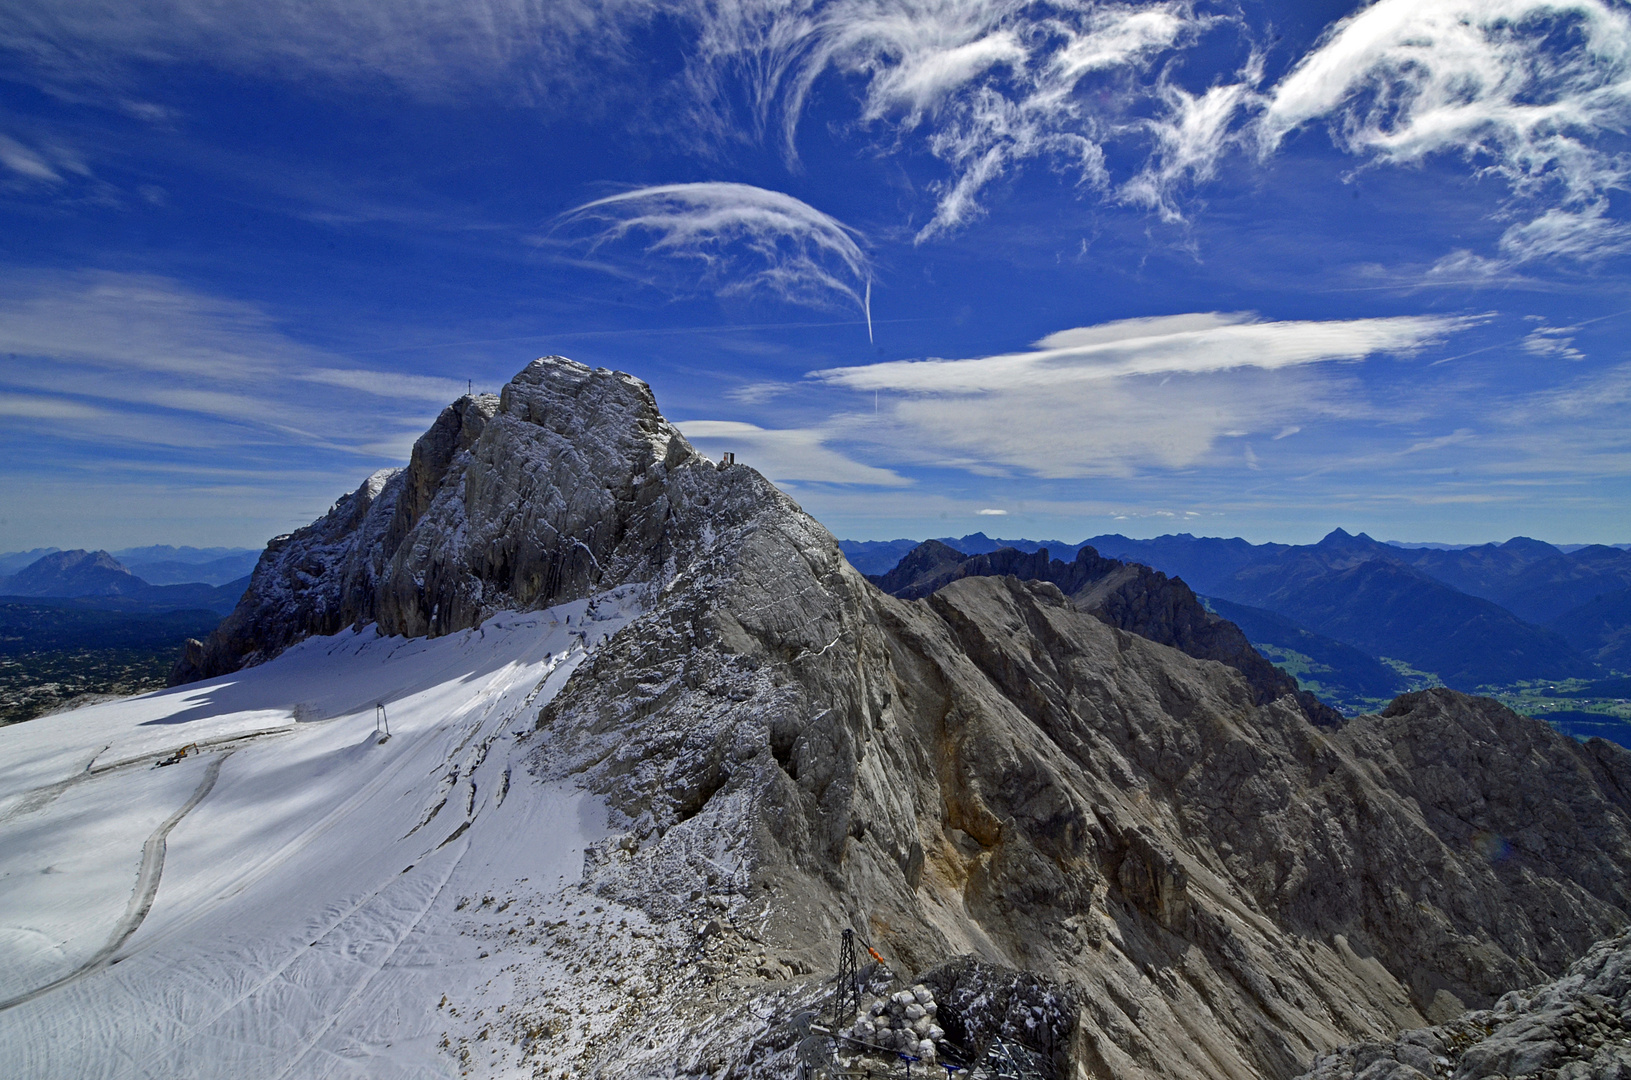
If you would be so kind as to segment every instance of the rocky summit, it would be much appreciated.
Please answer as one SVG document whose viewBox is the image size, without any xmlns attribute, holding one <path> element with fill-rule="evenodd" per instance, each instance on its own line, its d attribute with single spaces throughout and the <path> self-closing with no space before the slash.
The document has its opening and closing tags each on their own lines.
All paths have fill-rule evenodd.
<svg viewBox="0 0 1631 1080">
<path fill-rule="evenodd" d="M 1291 682 L 1201 646 L 1233 640 L 1215 622 L 1144 618 L 1162 611 L 1194 616 L 1170 583 L 1119 563 L 1019 574 L 996 565 L 892 596 L 849 566 L 831 535 L 748 465 L 717 465 L 692 449 L 636 378 L 554 357 L 533 362 L 496 396 L 460 398 L 418 442 L 406 470 L 374 475 L 315 524 L 270 543 L 236 612 L 176 665 L 177 683 L 263 663 L 303 638 L 372 622 L 382 633 L 437 636 L 480 625 L 491 614 L 607 595 L 638 596 L 641 613 L 602 641 L 521 731 L 527 768 L 506 774 L 507 790 L 567 780 L 605 800 L 612 835 L 590 849 L 581 873 L 589 901 L 637 909 L 681 943 L 629 972 L 609 960 L 582 972 L 627 996 L 626 1020 L 596 1039 L 572 1041 L 519 1006 L 492 1018 L 482 1037 L 524 1044 L 543 1075 L 698 1077 L 900 1075 L 900 1053 L 1016 1075 L 1121 1078 L 1372 1076 L 1368 1050 L 1481 1010 L 1503 1025 L 1508 992 L 1561 977 L 1631 913 L 1631 755 L 1601 739 L 1579 744 L 1492 701 L 1438 689 L 1399 697 L 1384 713 L 1345 721 L 1308 706 Z M 551 929 L 557 945 L 593 952 L 591 930 L 567 921 Z M 1597 1003 L 1575 1039 L 1623 1038 Z M 850 929 L 855 979 L 835 981 Z M 1416 1068 L 1411 1051 L 1387 1049 L 1393 1066 Z M 1417 1039 L 1437 1059 L 1452 1039 Z"/>
</svg>

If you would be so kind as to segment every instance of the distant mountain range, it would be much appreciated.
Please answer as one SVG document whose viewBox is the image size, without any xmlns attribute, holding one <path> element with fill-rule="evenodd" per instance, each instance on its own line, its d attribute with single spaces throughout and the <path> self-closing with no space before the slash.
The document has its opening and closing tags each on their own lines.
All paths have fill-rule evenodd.
<svg viewBox="0 0 1631 1080">
<path fill-rule="evenodd" d="M 197 583 L 224 585 L 251 573 L 261 553 L 261 549 L 216 547 L 202 548 L 186 546 L 155 545 L 112 550 L 108 554 L 135 575 L 154 585 Z M 17 573 L 45 556 L 64 550 L 56 547 L 43 547 L 28 551 L 0 553 L 0 577 Z"/>
<path fill-rule="evenodd" d="M 970 557 L 1009 548 L 1029 553 L 1046 548 L 1054 558 L 1069 559 L 1086 546 L 1107 557 L 1144 564 L 1185 581 L 1221 615 L 1240 625 L 1254 644 L 1336 701 L 1384 698 L 1424 679 L 1466 689 L 1546 679 L 1588 678 L 1631 668 L 1631 550 L 1599 544 L 1565 549 L 1525 537 L 1470 547 L 1389 544 L 1338 529 L 1313 545 L 1262 544 L 1181 534 L 1138 540 L 1116 534 L 1092 537 L 1079 543 L 994 539 L 980 533 L 937 541 Z M 912 540 L 840 542 L 845 554 L 864 574 L 883 575 L 918 545 Z"/>
<path fill-rule="evenodd" d="M 259 550 L 233 553 L 201 562 L 193 562 L 178 558 L 160 558 L 149 561 L 140 561 L 126 554 L 114 553 L 116 558 L 134 574 L 154 585 L 201 583 L 213 585 L 224 585 L 250 575 L 259 557 Z"/>
<path fill-rule="evenodd" d="M 230 612 L 250 581 L 247 572 L 222 584 L 195 580 L 184 583 L 152 582 L 136 574 L 106 551 L 51 551 L 5 577 L 0 577 L 0 598 L 52 599 L 73 600 L 80 606 L 116 611 L 151 612 L 186 610 L 207 610 L 223 616 Z M 228 555 L 197 566 L 215 576 L 237 556 Z M 172 560 L 167 565 L 185 565 Z"/>
<path fill-rule="evenodd" d="M 13 574 L 43 557 L 58 552 L 60 548 L 49 547 L 32 549 L 25 551 L 0 553 L 0 577 Z"/>
</svg>

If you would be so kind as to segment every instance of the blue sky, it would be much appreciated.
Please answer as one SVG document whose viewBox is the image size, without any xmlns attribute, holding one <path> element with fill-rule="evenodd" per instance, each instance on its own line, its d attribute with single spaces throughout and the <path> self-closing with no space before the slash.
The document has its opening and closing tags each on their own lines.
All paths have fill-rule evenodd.
<svg viewBox="0 0 1631 1080">
<path fill-rule="evenodd" d="M 1631 281 L 1631 6 L 1614 0 L 1384 0 L 1377 3 L 1020 3 L 997 0 L 604 0 L 256 0 L 8 0 L 0 20 L 0 547 L 258 544 L 310 520 L 375 468 L 397 464 L 438 409 L 468 385 L 492 391 L 534 356 L 553 353 L 638 374 L 704 452 L 732 451 L 776 480 L 841 537 L 1202 533 L 1305 542 L 1338 525 L 1392 539 L 1479 542 L 1523 533 L 1559 542 L 1631 541 Z"/>
</svg>

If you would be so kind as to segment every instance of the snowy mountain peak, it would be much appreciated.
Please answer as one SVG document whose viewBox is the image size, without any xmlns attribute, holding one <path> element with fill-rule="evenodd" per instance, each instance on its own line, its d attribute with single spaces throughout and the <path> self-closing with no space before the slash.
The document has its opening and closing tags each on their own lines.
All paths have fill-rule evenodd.
<svg viewBox="0 0 1631 1080">
<path fill-rule="evenodd" d="M 378 471 L 315 523 L 268 544 L 240 606 L 207 641 L 190 646 L 172 674 L 173 685 L 263 662 L 306 636 L 377 622 L 382 633 L 436 636 L 478 625 L 497 610 L 534 610 L 633 582 L 655 583 L 691 557 L 672 542 L 700 532 L 672 527 L 675 514 L 711 517 L 722 472 L 698 454 L 660 412 L 647 384 L 629 375 L 552 356 L 531 362 L 496 395 L 464 396 L 447 407 L 415 445 L 407 469 Z M 780 496 L 762 478 L 748 498 L 753 503 Z M 705 483 L 678 482 L 681 473 L 710 477 Z"/>
</svg>

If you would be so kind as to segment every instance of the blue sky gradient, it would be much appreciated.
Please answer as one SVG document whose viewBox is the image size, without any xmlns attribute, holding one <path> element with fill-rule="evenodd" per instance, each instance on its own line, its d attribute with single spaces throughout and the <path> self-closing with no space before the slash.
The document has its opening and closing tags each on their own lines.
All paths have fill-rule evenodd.
<svg viewBox="0 0 1631 1080">
<path fill-rule="evenodd" d="M 0 14 L 0 546 L 256 545 L 309 521 L 375 468 L 404 463 L 412 440 L 467 383 L 492 391 L 534 356 L 554 353 L 639 374 L 700 449 L 758 466 L 842 537 L 1203 533 L 1302 543 L 1338 526 L 1392 539 L 1479 542 L 1524 533 L 1560 543 L 1631 540 L 1631 296 L 1626 273 L 1631 237 L 1631 8 L 1617 0 L 1381 0 L 1377 4 L 1020 3 L 991 0 L 745 0 L 735 3 L 203 0 L 12 0 Z"/>
</svg>

